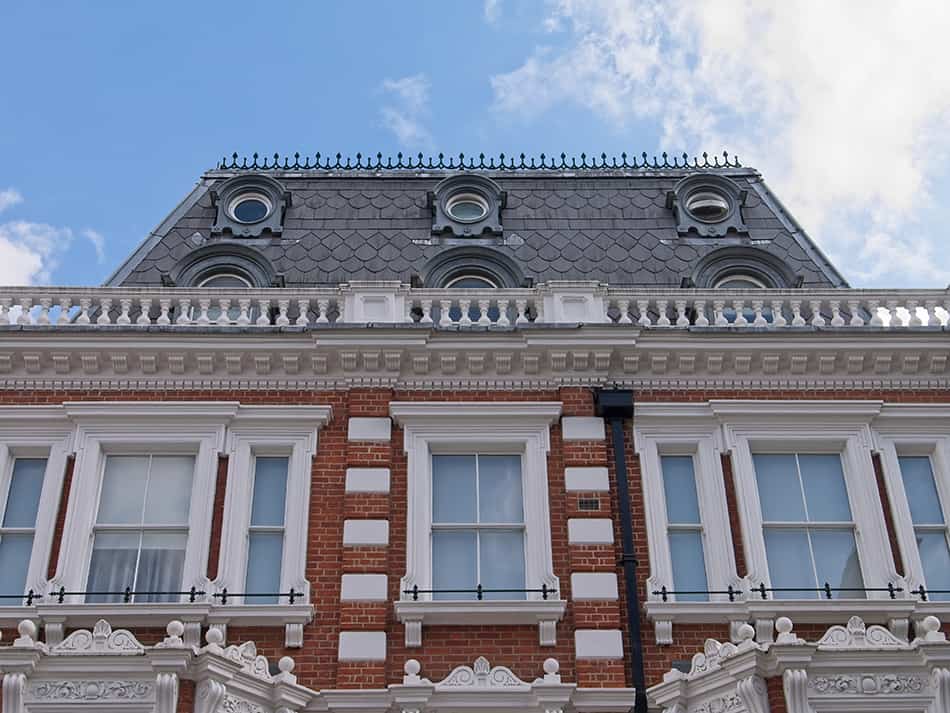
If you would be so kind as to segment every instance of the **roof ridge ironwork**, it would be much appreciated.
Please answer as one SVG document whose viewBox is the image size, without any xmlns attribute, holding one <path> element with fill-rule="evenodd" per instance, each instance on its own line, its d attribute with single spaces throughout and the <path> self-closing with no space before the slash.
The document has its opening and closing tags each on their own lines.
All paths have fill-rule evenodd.
<svg viewBox="0 0 950 713">
<path fill-rule="evenodd" d="M 500 153 L 497 158 L 480 153 L 475 157 L 460 153 L 456 156 L 447 156 L 442 153 L 427 157 L 421 152 L 415 155 L 397 153 L 395 159 L 391 156 L 384 158 L 382 152 L 372 155 L 356 153 L 354 158 L 339 153 L 325 156 L 318 152 L 311 156 L 298 153 L 282 157 L 277 152 L 270 157 L 254 153 L 249 157 L 242 157 L 236 152 L 229 158 L 225 157 L 216 165 L 216 170 L 317 170 L 340 171 L 375 170 L 485 170 L 508 171 L 533 170 L 571 171 L 582 170 L 641 170 L 742 168 L 737 156 L 731 156 L 726 150 L 720 155 L 704 153 L 691 159 L 687 153 L 672 157 L 666 152 L 651 157 L 644 151 L 638 156 L 624 152 L 618 157 L 609 157 L 605 152 L 597 156 L 582 153 L 576 157 L 562 153 L 558 156 L 549 156 L 544 153 L 534 157 L 522 153 L 515 157 Z"/>
</svg>

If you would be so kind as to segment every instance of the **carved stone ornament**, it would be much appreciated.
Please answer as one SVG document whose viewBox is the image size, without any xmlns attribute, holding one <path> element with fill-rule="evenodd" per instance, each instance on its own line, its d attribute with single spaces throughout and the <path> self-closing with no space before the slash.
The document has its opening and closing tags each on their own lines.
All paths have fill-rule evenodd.
<svg viewBox="0 0 950 713">
<path fill-rule="evenodd" d="M 231 695 L 227 695 L 219 710 L 223 713 L 267 713 L 263 707 L 259 705 Z"/>
<path fill-rule="evenodd" d="M 710 671 L 719 668 L 721 660 L 725 659 L 737 653 L 738 649 L 733 643 L 721 643 L 713 639 L 706 639 L 704 646 L 704 652 L 695 654 L 692 658 L 690 671 L 688 675 L 692 676 Z"/>
<path fill-rule="evenodd" d="M 826 649 L 871 650 L 908 648 L 908 644 L 900 640 L 885 627 L 878 625 L 866 626 L 860 617 L 854 616 L 849 619 L 847 627 L 838 625 L 830 628 L 818 642 L 819 650 Z"/>
<path fill-rule="evenodd" d="M 466 666 L 458 666 L 443 680 L 436 684 L 436 688 L 526 688 L 530 686 L 515 675 L 510 669 L 501 666 L 491 667 L 488 660 L 484 657 L 478 657 L 472 667 Z"/>
<path fill-rule="evenodd" d="M 111 626 L 105 619 L 100 619 L 95 625 L 92 631 L 86 630 L 76 630 L 60 643 L 50 649 L 50 655 L 141 655 L 146 652 L 143 646 L 130 631 L 123 629 L 113 631 Z"/>
<path fill-rule="evenodd" d="M 808 689 L 816 695 L 838 695 L 919 694 L 928 687 L 925 679 L 919 675 L 895 673 L 877 674 L 850 674 L 819 675 L 808 680 Z"/>
<path fill-rule="evenodd" d="M 145 681 L 102 680 L 72 680 L 68 681 L 46 681 L 35 684 L 30 690 L 33 700 L 54 701 L 98 701 L 107 702 L 116 701 L 139 700 L 150 698 L 154 692 L 152 683 Z"/>
<path fill-rule="evenodd" d="M 714 698 L 698 706 L 689 708 L 689 713 L 728 713 L 741 711 L 745 710 L 744 704 L 737 694 L 730 694 L 720 697 Z"/>
<path fill-rule="evenodd" d="M 256 645 L 252 640 L 239 645 L 232 645 L 227 647 L 224 651 L 225 657 L 241 665 L 243 670 L 247 673 L 255 677 L 268 681 L 273 679 L 269 671 L 269 664 L 267 658 L 257 654 Z"/>
</svg>

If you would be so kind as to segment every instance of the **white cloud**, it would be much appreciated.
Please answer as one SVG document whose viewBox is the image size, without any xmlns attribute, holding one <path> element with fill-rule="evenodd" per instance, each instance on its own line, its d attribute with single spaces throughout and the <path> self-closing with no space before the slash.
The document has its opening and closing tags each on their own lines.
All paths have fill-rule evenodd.
<svg viewBox="0 0 950 713">
<path fill-rule="evenodd" d="M 94 230 L 86 228 L 82 231 L 82 235 L 92 244 L 97 256 L 97 260 L 101 265 L 105 260 L 105 254 L 104 249 L 105 239 L 102 234 Z"/>
<path fill-rule="evenodd" d="M 499 18 L 501 14 L 501 0 L 484 0 L 483 14 L 484 14 L 485 21 L 491 24 L 495 23 Z"/>
<path fill-rule="evenodd" d="M 424 121 L 428 105 L 430 84 L 428 79 L 423 73 L 396 79 L 385 79 L 380 86 L 381 90 L 388 95 L 388 101 L 380 110 L 380 115 L 383 125 L 394 133 L 402 145 L 408 148 L 427 147 L 432 143 L 431 135 Z"/>
<path fill-rule="evenodd" d="M 58 256 L 64 253 L 74 236 L 69 228 L 58 228 L 47 224 L 22 221 L 10 221 L 0 225 L 0 284 L 7 285 L 43 284 L 50 281 L 52 271 L 58 263 Z"/>
<path fill-rule="evenodd" d="M 937 233 L 943 224 L 924 217 L 936 213 L 935 186 L 950 150 L 950 73 L 942 72 L 944 39 L 950 31 L 950 2 L 894 3 L 889 0 L 870 0 L 860 3 L 829 3 L 818 0 L 718 0 L 712 3 L 689 0 L 557 0 L 542 23 L 549 32 L 566 32 L 567 46 L 537 49 L 514 71 L 491 78 L 497 107 L 528 121 L 562 103 L 572 102 L 592 110 L 621 129 L 642 118 L 659 123 L 665 148 L 694 150 L 728 148 L 762 171 L 771 186 L 842 269 L 858 283 L 945 286 L 950 279 L 950 261 Z"/>
<path fill-rule="evenodd" d="M 15 188 L 9 188 L 0 190 L 0 212 L 4 211 L 8 208 L 20 203 L 24 200 L 22 196 Z"/>
</svg>

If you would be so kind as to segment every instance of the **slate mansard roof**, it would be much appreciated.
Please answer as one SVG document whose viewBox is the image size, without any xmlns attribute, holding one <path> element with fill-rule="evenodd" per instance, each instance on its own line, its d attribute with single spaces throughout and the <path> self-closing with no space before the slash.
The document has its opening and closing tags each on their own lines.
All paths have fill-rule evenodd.
<svg viewBox="0 0 950 713">
<path fill-rule="evenodd" d="M 804 287 L 844 287 L 848 285 L 765 184 L 757 170 L 736 166 L 705 168 L 476 169 L 380 168 L 246 169 L 234 166 L 207 171 L 175 210 L 151 233 L 105 284 L 114 285 L 167 285 L 191 257 L 214 246 L 225 261 L 229 248 L 267 264 L 279 283 L 289 287 L 329 286 L 356 280 L 397 280 L 408 283 L 415 276 L 421 276 L 448 251 L 474 247 L 513 265 L 523 278 L 540 282 L 556 280 L 596 280 L 614 285 L 678 287 L 718 254 L 763 255 L 784 266 L 792 281 Z M 680 231 L 667 197 L 682 179 L 695 175 L 727 177 L 745 194 L 741 211 L 746 230 L 713 237 Z M 482 237 L 458 237 L 434 234 L 432 191 L 452 176 L 488 178 L 503 192 L 500 232 Z M 289 199 L 280 233 L 243 238 L 214 230 L 219 211 L 218 192 L 239 176 L 271 178 Z"/>
</svg>

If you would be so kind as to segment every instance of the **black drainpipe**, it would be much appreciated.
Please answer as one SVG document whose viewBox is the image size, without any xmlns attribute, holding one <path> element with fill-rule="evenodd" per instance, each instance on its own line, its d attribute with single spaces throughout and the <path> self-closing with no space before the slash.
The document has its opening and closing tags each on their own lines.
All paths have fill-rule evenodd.
<svg viewBox="0 0 950 713">
<path fill-rule="evenodd" d="M 621 562 L 623 566 L 630 642 L 632 677 L 635 693 L 634 713 L 647 713 L 647 704 L 638 597 L 636 571 L 637 561 L 634 555 L 632 517 L 630 506 L 628 471 L 625 453 L 625 441 L 624 422 L 633 419 L 633 392 L 629 390 L 598 390 L 594 391 L 596 412 L 610 427 L 614 454 L 620 516 L 622 549 Z"/>
</svg>

